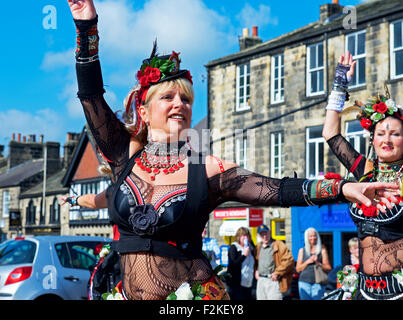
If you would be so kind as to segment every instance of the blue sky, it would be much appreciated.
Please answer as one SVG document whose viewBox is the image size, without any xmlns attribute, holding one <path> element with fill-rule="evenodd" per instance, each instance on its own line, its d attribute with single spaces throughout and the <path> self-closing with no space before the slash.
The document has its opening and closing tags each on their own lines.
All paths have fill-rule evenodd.
<svg viewBox="0 0 403 320">
<path fill-rule="evenodd" d="M 266 41 L 315 21 L 319 19 L 319 6 L 332 0 L 279 1 L 201 0 L 101 0 L 95 2 L 100 20 L 99 27 L 101 40 L 100 55 L 106 89 L 106 99 L 113 110 L 122 110 L 122 102 L 127 92 L 135 83 L 135 74 L 143 58 L 149 55 L 154 38 L 158 39 L 159 53 L 181 52 L 182 67 L 190 69 L 193 76 L 196 98 L 193 111 L 193 126 L 207 114 L 207 86 L 205 81 L 206 71 L 204 65 L 210 61 L 239 51 L 238 38 L 244 27 L 258 26 L 259 37 Z M 44 135 L 46 141 L 59 141 L 63 146 L 67 132 L 81 132 L 85 119 L 76 95 L 77 89 L 74 66 L 75 30 L 67 3 L 63 0 L 8 1 L 2 3 L 0 18 L 2 26 L 2 37 L 0 67 L 0 143 L 7 146 L 13 133 Z M 341 5 L 358 5 L 362 0 L 340 0 Z M 56 29 L 44 27 L 44 21 L 50 23 Z M 51 6 L 55 11 L 47 11 L 47 6 Z M 52 13 L 53 20 L 47 20 Z"/>
</svg>

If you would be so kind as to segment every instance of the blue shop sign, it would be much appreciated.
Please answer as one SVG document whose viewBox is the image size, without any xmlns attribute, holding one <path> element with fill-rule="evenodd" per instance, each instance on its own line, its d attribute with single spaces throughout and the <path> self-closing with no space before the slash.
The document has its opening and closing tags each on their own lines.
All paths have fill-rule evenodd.
<svg viewBox="0 0 403 320">
<path fill-rule="evenodd" d="M 320 212 L 321 216 L 321 227 L 324 228 L 354 228 L 354 224 L 351 218 L 350 219 L 348 208 L 339 208 L 336 206 L 332 206 L 328 208 L 325 208 L 328 210 L 324 210 Z"/>
</svg>

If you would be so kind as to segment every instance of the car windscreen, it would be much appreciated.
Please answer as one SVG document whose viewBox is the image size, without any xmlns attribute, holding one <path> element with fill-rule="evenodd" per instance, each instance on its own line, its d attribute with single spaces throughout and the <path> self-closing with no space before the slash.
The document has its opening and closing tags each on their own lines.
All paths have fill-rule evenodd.
<svg viewBox="0 0 403 320">
<path fill-rule="evenodd" d="M 28 263 L 32 263 L 34 259 L 37 246 L 35 242 L 24 240 L 13 240 L 0 244 L 0 265 L 8 265 Z"/>
</svg>

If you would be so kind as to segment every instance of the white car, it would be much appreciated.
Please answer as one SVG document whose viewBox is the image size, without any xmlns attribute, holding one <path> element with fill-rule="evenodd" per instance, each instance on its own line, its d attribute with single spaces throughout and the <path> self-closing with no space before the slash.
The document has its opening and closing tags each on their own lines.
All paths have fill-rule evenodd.
<svg viewBox="0 0 403 320">
<path fill-rule="evenodd" d="M 19 237 L 15 239 L 6 241 L 0 244 L 0 300 L 34 300 L 39 299 L 56 300 L 77 300 L 88 299 L 87 288 L 92 269 L 97 261 L 97 251 L 103 244 L 110 243 L 112 239 L 101 237 L 79 236 L 38 236 L 34 237 Z"/>
</svg>

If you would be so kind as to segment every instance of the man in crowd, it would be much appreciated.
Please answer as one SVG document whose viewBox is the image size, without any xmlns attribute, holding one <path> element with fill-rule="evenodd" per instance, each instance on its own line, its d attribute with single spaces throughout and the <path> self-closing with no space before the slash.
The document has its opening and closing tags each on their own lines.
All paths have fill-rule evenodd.
<svg viewBox="0 0 403 320">
<path fill-rule="evenodd" d="M 283 296 L 290 288 L 295 262 L 291 253 L 286 245 L 281 240 L 273 240 L 271 237 L 269 228 L 265 225 L 260 225 L 258 228 L 258 232 L 262 240 L 257 246 L 256 255 L 257 267 L 255 272 L 255 276 L 257 280 L 257 287 L 256 294 L 257 300 L 282 300 Z"/>
</svg>

